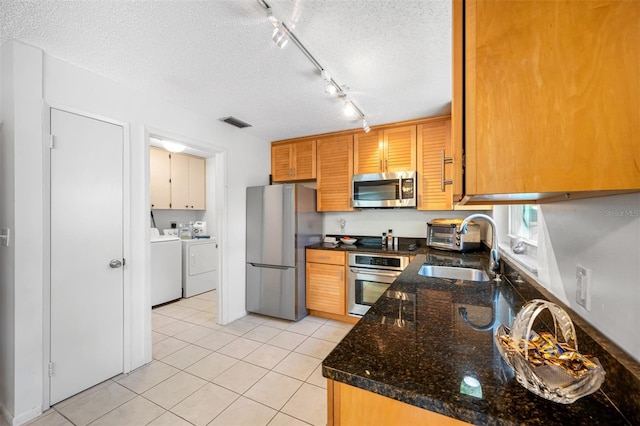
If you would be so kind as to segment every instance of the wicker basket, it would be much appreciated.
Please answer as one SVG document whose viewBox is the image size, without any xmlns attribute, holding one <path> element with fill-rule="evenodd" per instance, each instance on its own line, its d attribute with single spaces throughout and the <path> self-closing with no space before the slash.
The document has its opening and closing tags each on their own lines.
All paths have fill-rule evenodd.
<svg viewBox="0 0 640 426">
<path fill-rule="evenodd" d="M 597 358 L 579 354 L 574 325 L 569 316 L 562 308 L 548 301 L 535 299 L 524 305 L 514 320 L 511 329 L 503 325 L 499 326 L 494 337 L 495 343 L 505 362 L 512 368 L 519 383 L 534 394 L 558 403 L 569 404 L 598 390 L 605 378 L 605 372 Z M 537 333 L 532 329 L 536 318 L 543 310 L 549 310 L 553 318 L 554 326 L 554 334 Z"/>
</svg>

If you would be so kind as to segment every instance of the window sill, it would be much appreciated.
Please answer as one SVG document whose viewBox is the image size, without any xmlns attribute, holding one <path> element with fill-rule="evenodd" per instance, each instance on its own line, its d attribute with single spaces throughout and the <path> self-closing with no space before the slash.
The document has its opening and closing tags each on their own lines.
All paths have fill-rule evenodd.
<svg viewBox="0 0 640 426">
<path fill-rule="evenodd" d="M 533 275 L 533 277 L 537 277 L 537 256 L 533 255 L 529 253 L 517 254 L 512 251 L 508 243 L 500 243 L 499 246 L 500 254 L 508 259 L 513 262 L 517 264 L 527 272 Z"/>
</svg>

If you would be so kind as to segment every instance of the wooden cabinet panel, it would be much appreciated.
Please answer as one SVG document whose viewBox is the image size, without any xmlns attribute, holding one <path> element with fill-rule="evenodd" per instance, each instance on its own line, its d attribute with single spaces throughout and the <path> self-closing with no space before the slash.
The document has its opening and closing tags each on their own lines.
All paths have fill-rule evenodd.
<svg viewBox="0 0 640 426">
<path fill-rule="evenodd" d="M 327 394 L 328 426 L 349 425 L 424 425 L 455 426 L 470 425 L 468 423 L 437 413 L 358 388 L 328 379 Z"/>
<path fill-rule="evenodd" d="M 203 158 L 193 157 L 189 157 L 189 177 L 188 194 L 189 198 L 188 203 L 190 209 L 199 210 L 206 210 L 206 160 Z"/>
<path fill-rule="evenodd" d="M 407 171 L 416 170 L 416 126 L 406 126 L 404 127 L 395 127 L 384 130 L 385 152 L 384 172 Z"/>
<path fill-rule="evenodd" d="M 372 131 L 368 133 L 358 134 L 354 135 L 354 174 L 380 173 L 383 169 L 384 144 L 382 131 Z"/>
<path fill-rule="evenodd" d="M 346 273 L 343 259 L 342 265 L 335 265 L 319 263 L 306 263 L 306 301 L 308 309 L 321 311 L 339 315 L 346 315 Z"/>
<path fill-rule="evenodd" d="M 294 147 L 295 154 L 294 173 L 294 178 L 297 180 L 310 180 L 316 178 L 316 140 L 311 140 L 309 141 L 304 141 L 296 143 Z"/>
<path fill-rule="evenodd" d="M 171 155 L 171 183 L 172 209 L 189 209 L 189 160 L 187 156 L 175 153 Z"/>
<path fill-rule="evenodd" d="M 640 3 L 633 1 L 558 1 L 549 2 L 515 2 L 467 1 L 465 11 L 465 124 L 466 194 L 570 193 L 640 189 L 640 121 L 638 114 L 640 110 L 640 56 L 637 48 L 640 44 Z"/>
<path fill-rule="evenodd" d="M 375 173 L 416 170 L 416 126 L 392 127 L 355 135 L 354 140 L 354 174 Z"/>
<path fill-rule="evenodd" d="M 418 153 L 418 210 L 452 210 L 452 185 L 443 185 L 443 181 L 452 181 L 452 162 L 446 163 L 445 159 L 451 158 L 451 121 L 449 117 L 442 118 L 418 125 L 417 129 L 418 133 L 417 149 Z"/>
<path fill-rule="evenodd" d="M 344 252 L 340 251 L 321 250 L 308 249 L 306 252 L 306 262 L 322 263 L 329 264 L 341 265 L 345 266 L 345 256 Z"/>
<path fill-rule="evenodd" d="M 181 209 L 206 210 L 206 159 L 189 155 L 173 153 L 154 147 L 150 147 L 150 177 L 151 209 Z"/>
<path fill-rule="evenodd" d="M 170 209 L 171 197 L 171 161 L 169 152 L 158 148 L 150 147 L 150 191 L 151 209 Z"/>
<path fill-rule="evenodd" d="M 316 178 L 316 140 L 302 140 L 296 141 L 271 143 L 271 166 L 272 180 L 278 182 L 284 182 L 304 180 L 312 180 Z"/>
<path fill-rule="evenodd" d="M 272 144 L 271 149 L 271 168 L 272 180 L 277 182 L 286 181 L 291 178 L 292 147 L 291 144 Z"/>
<path fill-rule="evenodd" d="M 352 186 L 353 164 L 353 135 L 334 136 L 317 140 L 317 211 L 352 211 Z"/>
</svg>

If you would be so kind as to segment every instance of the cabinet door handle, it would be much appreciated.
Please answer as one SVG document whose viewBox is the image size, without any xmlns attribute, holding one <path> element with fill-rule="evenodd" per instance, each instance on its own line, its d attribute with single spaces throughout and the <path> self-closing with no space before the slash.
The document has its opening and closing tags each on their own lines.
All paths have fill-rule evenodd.
<svg viewBox="0 0 640 426">
<path fill-rule="evenodd" d="M 454 182 L 451 180 L 445 180 L 445 164 L 452 164 L 454 160 L 450 157 L 445 157 L 445 152 L 443 149 L 441 152 L 441 192 L 445 192 L 445 185 L 450 185 Z"/>
<path fill-rule="evenodd" d="M 388 171 L 388 159 L 383 160 L 385 161 L 385 172 Z"/>
<path fill-rule="evenodd" d="M 383 161 L 381 158 L 379 161 L 379 167 L 382 172 L 383 170 Z"/>
</svg>

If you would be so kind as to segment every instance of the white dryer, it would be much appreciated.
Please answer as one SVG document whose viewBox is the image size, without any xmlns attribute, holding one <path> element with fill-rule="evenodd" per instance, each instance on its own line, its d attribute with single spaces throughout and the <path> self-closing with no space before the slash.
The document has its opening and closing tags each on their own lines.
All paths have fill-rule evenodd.
<svg viewBox="0 0 640 426">
<path fill-rule="evenodd" d="M 186 298 L 208 291 L 217 289 L 218 273 L 218 244 L 215 238 L 197 239 L 182 240 L 182 295 Z"/>
<path fill-rule="evenodd" d="M 151 236 L 151 305 L 153 306 L 168 302 L 182 297 L 182 276 L 181 245 L 180 240 L 177 236 L 159 235 L 157 229 L 152 229 Z"/>
</svg>

